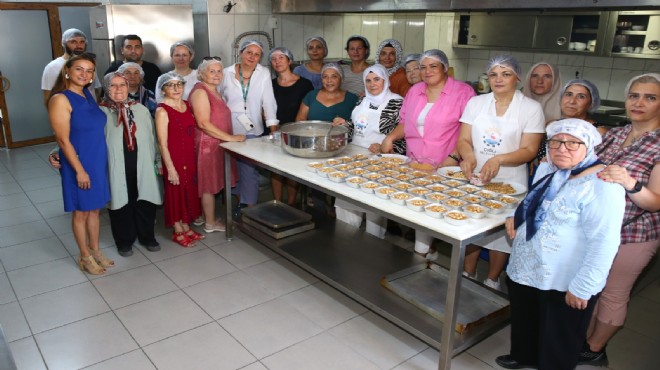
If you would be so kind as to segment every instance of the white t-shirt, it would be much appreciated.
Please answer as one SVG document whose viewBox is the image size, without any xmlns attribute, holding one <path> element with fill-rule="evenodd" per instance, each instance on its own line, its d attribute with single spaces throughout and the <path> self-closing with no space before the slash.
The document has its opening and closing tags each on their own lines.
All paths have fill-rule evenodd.
<svg viewBox="0 0 660 370">
<path fill-rule="evenodd" d="M 47 64 L 47 65 L 44 69 L 42 76 L 41 89 L 50 91 L 53 87 L 57 79 L 57 78 L 66 62 L 66 60 L 61 56 L 54 60 Z M 94 81 L 92 85 L 90 85 L 89 89 L 93 96 L 95 96 L 94 89 L 98 88 L 102 88 L 102 85 L 96 74 L 94 74 Z"/>
</svg>

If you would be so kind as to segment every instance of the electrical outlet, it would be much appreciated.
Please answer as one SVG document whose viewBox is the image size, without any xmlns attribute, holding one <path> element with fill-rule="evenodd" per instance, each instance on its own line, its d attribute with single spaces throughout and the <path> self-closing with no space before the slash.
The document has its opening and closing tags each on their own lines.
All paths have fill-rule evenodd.
<svg viewBox="0 0 660 370">
<path fill-rule="evenodd" d="M 270 29 L 275 29 L 279 28 L 279 21 L 277 17 L 273 16 L 272 16 L 268 19 L 267 24 L 267 28 Z"/>
</svg>

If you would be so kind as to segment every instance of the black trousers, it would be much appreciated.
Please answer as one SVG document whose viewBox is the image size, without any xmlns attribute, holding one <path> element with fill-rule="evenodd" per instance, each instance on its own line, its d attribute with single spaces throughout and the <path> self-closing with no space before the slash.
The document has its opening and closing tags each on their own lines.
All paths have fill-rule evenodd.
<svg viewBox="0 0 660 370">
<path fill-rule="evenodd" d="M 593 296 L 588 302 L 587 309 L 581 310 L 572 308 L 565 303 L 565 292 L 552 290 L 545 291 L 516 283 L 507 277 L 511 307 L 511 356 L 520 363 L 528 365 L 537 366 L 539 370 L 571 370 L 576 368 L 579 353 L 586 338 L 586 332 L 598 296 Z"/>
<path fill-rule="evenodd" d="M 124 160 L 128 198 L 128 203 L 120 209 L 114 210 L 109 210 L 110 221 L 112 234 L 117 248 L 121 250 L 127 250 L 131 248 L 136 239 L 143 245 L 155 242 L 154 229 L 157 205 L 143 200 L 138 200 L 137 171 L 137 158 L 138 152 L 137 143 L 135 143 L 135 150 L 129 151 L 126 143 L 124 139 Z"/>
</svg>

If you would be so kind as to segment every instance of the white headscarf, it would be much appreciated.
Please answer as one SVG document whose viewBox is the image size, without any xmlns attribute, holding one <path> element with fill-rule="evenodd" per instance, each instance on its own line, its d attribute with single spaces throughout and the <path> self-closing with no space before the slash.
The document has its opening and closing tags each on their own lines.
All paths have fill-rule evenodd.
<svg viewBox="0 0 660 370">
<path fill-rule="evenodd" d="M 365 85 L 365 100 L 370 104 L 374 106 L 380 106 L 384 102 L 391 100 L 395 96 L 401 98 L 400 96 L 391 92 L 389 88 L 390 87 L 390 83 L 386 68 L 378 63 L 367 68 L 363 73 L 363 82 Z M 371 72 L 384 80 L 384 87 L 380 94 L 376 95 L 372 95 L 366 88 L 366 78 Z"/>
</svg>

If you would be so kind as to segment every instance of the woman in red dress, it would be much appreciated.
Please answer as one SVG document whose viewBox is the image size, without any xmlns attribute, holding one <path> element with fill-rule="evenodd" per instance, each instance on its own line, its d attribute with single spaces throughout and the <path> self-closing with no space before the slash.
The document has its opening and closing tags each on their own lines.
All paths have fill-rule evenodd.
<svg viewBox="0 0 660 370">
<path fill-rule="evenodd" d="M 164 205 L 165 227 L 174 227 L 172 239 L 183 247 L 189 247 L 194 246 L 196 241 L 205 237 L 189 228 L 189 224 L 199 216 L 201 212 L 198 192 L 196 154 L 194 141 L 196 124 L 190 105 L 182 99 L 185 82 L 182 77 L 173 72 L 169 72 L 160 76 L 157 82 L 157 98 L 158 104 L 155 117 L 157 135 L 163 163 L 164 195 Z"/>
</svg>

